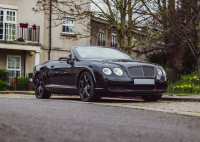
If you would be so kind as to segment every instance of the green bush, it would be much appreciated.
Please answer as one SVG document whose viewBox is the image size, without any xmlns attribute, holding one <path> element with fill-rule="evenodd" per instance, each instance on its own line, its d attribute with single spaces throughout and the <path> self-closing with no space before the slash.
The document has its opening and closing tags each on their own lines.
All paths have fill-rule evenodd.
<svg viewBox="0 0 200 142">
<path fill-rule="evenodd" d="M 8 80 L 9 78 L 9 71 L 6 69 L 0 68 L 0 80 L 4 82 Z"/>
<path fill-rule="evenodd" d="M 21 37 L 16 40 L 20 42 L 25 42 L 23 38 L 21 38 Z"/>
<path fill-rule="evenodd" d="M 28 84 L 29 86 L 28 76 L 26 77 L 21 77 L 17 78 L 17 90 L 20 91 L 28 91 Z M 13 81 L 10 86 L 10 89 L 13 90 L 14 90 L 14 81 Z"/>
<path fill-rule="evenodd" d="M 181 86 L 179 85 L 191 84 L 198 85 L 199 83 L 198 72 L 196 72 L 198 71 L 194 72 L 190 74 L 183 76 L 181 76 L 180 81 L 175 82 L 174 85 L 178 85 Z"/>
<path fill-rule="evenodd" d="M 180 81 L 178 81 L 172 84 L 168 85 L 169 86 L 172 88 L 173 86 L 173 92 L 176 93 L 199 93 L 200 91 L 200 87 L 199 83 L 198 72 L 194 72 L 190 74 L 185 76 L 181 76 L 181 77 Z M 168 93 L 172 93 L 171 90 L 167 90 Z"/>
<path fill-rule="evenodd" d="M 0 91 L 3 91 L 7 89 L 9 85 L 3 81 L 1 79 L 0 82 Z"/>
</svg>

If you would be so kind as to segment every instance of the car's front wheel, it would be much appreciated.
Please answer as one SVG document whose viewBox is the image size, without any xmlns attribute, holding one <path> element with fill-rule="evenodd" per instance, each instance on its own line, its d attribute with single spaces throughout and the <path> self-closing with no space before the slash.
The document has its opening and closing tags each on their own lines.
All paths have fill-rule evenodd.
<svg viewBox="0 0 200 142">
<path fill-rule="evenodd" d="M 87 102 L 96 101 L 100 99 L 100 97 L 98 97 L 95 93 L 95 87 L 94 82 L 92 76 L 89 72 L 84 72 L 80 77 L 78 85 L 78 89 L 80 97 L 82 101 Z"/>
<path fill-rule="evenodd" d="M 161 99 L 162 95 L 145 95 L 140 97 L 145 101 L 156 101 L 160 99 Z"/>
<path fill-rule="evenodd" d="M 39 73 L 36 77 L 34 84 L 35 92 L 36 97 L 39 99 L 49 99 L 51 95 L 46 89 L 45 90 L 44 83 L 42 77 L 41 73 L 40 75 Z"/>
</svg>

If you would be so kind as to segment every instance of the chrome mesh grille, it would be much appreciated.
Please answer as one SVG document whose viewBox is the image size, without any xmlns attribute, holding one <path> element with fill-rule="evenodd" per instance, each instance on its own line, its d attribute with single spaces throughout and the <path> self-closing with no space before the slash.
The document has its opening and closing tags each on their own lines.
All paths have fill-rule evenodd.
<svg viewBox="0 0 200 142">
<path fill-rule="evenodd" d="M 136 66 L 132 67 L 128 67 L 128 70 L 132 78 L 133 77 L 154 77 L 154 67 L 146 66 Z"/>
<path fill-rule="evenodd" d="M 144 76 L 143 75 L 143 71 L 141 70 L 143 70 L 141 66 L 136 66 L 134 67 L 129 67 L 128 70 L 131 76 L 138 77 Z"/>
<path fill-rule="evenodd" d="M 143 68 L 144 76 L 146 77 L 150 77 L 154 76 L 154 68 L 153 67 L 145 66 Z"/>
</svg>

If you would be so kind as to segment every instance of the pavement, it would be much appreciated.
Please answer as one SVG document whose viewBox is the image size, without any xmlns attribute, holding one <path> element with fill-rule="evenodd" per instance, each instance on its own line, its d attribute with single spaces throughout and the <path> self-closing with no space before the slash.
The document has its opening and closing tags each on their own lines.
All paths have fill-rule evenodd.
<svg viewBox="0 0 200 142">
<path fill-rule="evenodd" d="M 0 94 L 21 94 L 32 95 L 30 94 L 34 95 L 36 93 L 33 91 L 0 91 Z"/>
<path fill-rule="evenodd" d="M 200 96 L 196 95 L 188 96 L 168 96 L 164 95 L 161 100 L 160 100 L 156 102 L 144 102 L 141 98 L 137 97 L 117 98 L 111 98 L 105 97 L 100 100 L 101 101 L 95 102 L 84 102 L 80 101 L 79 96 L 69 96 L 60 95 L 62 96 L 57 95 L 53 95 L 49 101 L 60 101 L 60 102 L 64 101 L 76 103 L 85 103 L 98 105 L 111 106 L 128 108 L 146 110 L 163 112 L 168 113 L 173 113 L 191 116 L 196 116 L 200 117 Z M 33 94 L 29 94 L 30 92 L 27 93 L 30 95 L 24 94 L 17 94 L 21 92 L 15 92 L 16 94 L 10 92 L 9 94 L 8 92 L 4 94 L 0 94 L 0 98 L 6 98 L 25 99 L 31 99 L 35 100 L 36 99 L 34 95 Z"/>
<path fill-rule="evenodd" d="M 193 94 L 195 95 L 190 95 L 186 96 L 188 95 L 183 96 L 175 95 L 163 95 L 161 99 L 161 100 L 172 101 L 196 101 L 200 102 L 200 94 Z M 0 95 L 3 94 L 22 94 L 29 95 L 33 95 L 36 93 L 33 91 L 0 91 Z M 124 98 L 136 98 L 134 97 L 121 97 Z"/>
</svg>

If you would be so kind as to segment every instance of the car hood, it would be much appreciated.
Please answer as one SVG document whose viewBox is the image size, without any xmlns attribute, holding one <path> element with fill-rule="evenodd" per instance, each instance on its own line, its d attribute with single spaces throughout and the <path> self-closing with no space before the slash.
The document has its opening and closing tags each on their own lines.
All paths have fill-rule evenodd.
<svg viewBox="0 0 200 142">
<path fill-rule="evenodd" d="M 146 66 L 144 65 L 151 66 L 160 66 L 160 65 L 144 61 L 132 60 L 122 60 L 111 59 L 107 60 L 86 60 L 92 63 L 101 63 L 106 65 L 106 64 L 110 65 L 108 64 L 114 64 L 120 66 L 127 67 L 125 68 L 132 66 Z"/>
</svg>

